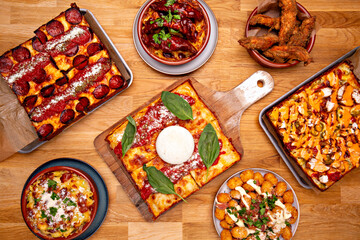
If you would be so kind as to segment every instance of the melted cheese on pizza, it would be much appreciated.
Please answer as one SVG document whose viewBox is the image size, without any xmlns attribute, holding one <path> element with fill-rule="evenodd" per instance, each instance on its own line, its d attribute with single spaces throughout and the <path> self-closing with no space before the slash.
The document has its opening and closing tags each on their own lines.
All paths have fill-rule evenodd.
<svg viewBox="0 0 360 240">
<path fill-rule="evenodd" d="M 92 32 L 88 23 L 76 4 L 72 4 L 70 8 L 39 28 L 35 32 L 36 36 L 22 44 L 0 56 L 0 74 L 14 92 L 21 104 L 29 115 L 32 124 L 37 132 L 40 140 L 47 140 L 55 136 L 65 128 L 79 119 L 117 93 L 125 88 L 127 84 L 115 64 L 110 59 L 109 53 L 96 34 Z"/>
<path fill-rule="evenodd" d="M 160 98 L 154 101 L 133 116 L 137 126 L 137 131 L 133 145 L 126 153 L 123 158 L 122 151 L 121 141 L 128 121 L 122 123 L 110 132 L 106 139 L 109 144 L 109 146 L 128 171 L 138 190 L 141 196 L 146 202 L 155 219 L 164 212 L 181 200 L 175 195 L 158 193 L 152 188 L 147 179 L 146 173 L 142 167 L 145 163 L 148 167 L 153 166 L 164 173 L 174 184 L 176 192 L 184 198 L 196 191 L 202 186 L 240 160 L 240 156 L 233 146 L 230 141 L 223 133 L 215 116 L 207 107 L 197 94 L 189 80 L 174 89 L 170 92 L 177 94 L 186 100 L 192 108 L 194 120 L 181 120 L 176 117 L 164 106 Z M 182 164 L 173 165 L 165 162 L 156 154 L 155 143 L 158 135 L 164 128 L 169 126 L 181 126 L 188 130 L 193 137 L 195 146 L 194 151 L 190 158 Z M 206 179 L 206 168 L 200 157 L 198 150 L 198 142 L 201 134 L 204 128 L 210 122 L 215 130 L 219 139 L 220 148 L 220 152 L 219 156 L 209 170 L 209 175 Z"/>
<path fill-rule="evenodd" d="M 331 186 L 352 169 L 359 166 L 360 156 L 360 147 L 359 143 L 360 131 L 358 125 L 360 122 L 360 85 L 352 71 L 351 65 L 347 62 L 343 62 L 308 84 L 301 88 L 287 99 L 276 106 L 267 113 L 267 116 L 279 134 L 286 149 L 306 174 L 319 189 L 325 190 Z"/>
</svg>

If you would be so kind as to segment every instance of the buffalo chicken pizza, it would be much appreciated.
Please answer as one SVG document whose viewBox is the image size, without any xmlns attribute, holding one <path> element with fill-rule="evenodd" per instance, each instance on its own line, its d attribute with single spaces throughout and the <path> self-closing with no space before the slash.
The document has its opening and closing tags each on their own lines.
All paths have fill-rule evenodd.
<svg viewBox="0 0 360 240">
<path fill-rule="evenodd" d="M 35 31 L 36 36 L 15 48 L 3 54 L 0 58 L 0 72 L 3 78 L 13 91 L 28 114 L 38 134 L 40 140 L 50 139 L 61 131 L 68 125 L 74 122 L 99 105 L 126 87 L 126 83 L 115 63 L 111 61 L 108 52 L 98 37 L 92 30 L 76 4 L 72 4 L 70 8 Z"/>
<path fill-rule="evenodd" d="M 88 181 L 81 176 L 74 172 L 69 170 L 60 170 L 46 173 L 39 176 L 25 191 L 26 207 L 26 211 L 25 215 L 26 221 L 31 229 L 47 239 L 58 238 L 67 238 L 82 231 L 85 225 L 89 224 L 94 213 L 95 209 L 94 193 L 90 186 Z"/>
<path fill-rule="evenodd" d="M 270 110 L 266 114 L 268 118 L 276 130 L 285 148 L 306 174 L 309 179 L 322 191 L 326 190 L 346 174 L 354 168 L 359 167 L 360 155 L 360 147 L 359 143 L 360 135 L 359 125 L 360 119 L 360 85 L 358 80 L 352 70 L 351 62 L 346 61 L 339 64 L 311 82 L 299 89 L 287 99 L 277 105 Z"/>
<path fill-rule="evenodd" d="M 130 175 L 143 200 L 147 203 L 149 210 L 155 219 L 161 214 L 180 201 L 198 190 L 208 182 L 240 160 L 240 155 L 229 140 L 223 133 L 215 116 L 199 97 L 189 80 L 169 92 L 163 92 L 159 98 L 133 115 L 110 132 L 106 139 L 110 147 Z"/>
</svg>

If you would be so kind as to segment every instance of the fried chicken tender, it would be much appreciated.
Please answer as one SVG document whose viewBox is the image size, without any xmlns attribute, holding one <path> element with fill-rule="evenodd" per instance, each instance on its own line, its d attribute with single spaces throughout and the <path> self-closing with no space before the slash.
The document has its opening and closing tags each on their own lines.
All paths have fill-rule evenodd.
<svg viewBox="0 0 360 240">
<path fill-rule="evenodd" d="M 268 50 L 263 52 L 264 55 L 269 58 L 274 59 L 275 62 L 282 63 L 290 61 L 295 60 L 303 61 L 305 65 L 309 64 L 312 60 L 309 54 L 305 48 L 297 46 L 274 46 Z"/>
<path fill-rule="evenodd" d="M 312 17 L 305 19 L 300 26 L 298 31 L 294 32 L 294 33 L 291 37 L 289 43 L 288 41 L 288 45 L 305 47 L 308 41 L 315 26 L 315 22 L 316 18 L 315 17 Z"/>
<path fill-rule="evenodd" d="M 279 5 L 281 9 L 280 25 L 279 38 L 280 45 L 285 45 L 289 41 L 295 27 L 296 23 L 296 18 L 297 12 L 296 1 L 294 0 L 279 0 Z"/>
<path fill-rule="evenodd" d="M 268 49 L 273 45 L 279 42 L 279 38 L 277 35 L 271 34 L 267 34 L 267 35 L 259 37 L 257 36 L 253 36 L 241 39 L 238 41 L 240 45 L 246 48 L 247 49 L 255 50 L 259 50 L 264 51 Z"/>
<path fill-rule="evenodd" d="M 269 16 L 261 14 L 257 14 L 250 19 L 249 23 L 251 26 L 258 25 L 262 25 L 270 28 L 270 30 L 275 29 L 275 30 L 279 30 L 280 28 L 280 18 L 273 18 Z"/>
</svg>

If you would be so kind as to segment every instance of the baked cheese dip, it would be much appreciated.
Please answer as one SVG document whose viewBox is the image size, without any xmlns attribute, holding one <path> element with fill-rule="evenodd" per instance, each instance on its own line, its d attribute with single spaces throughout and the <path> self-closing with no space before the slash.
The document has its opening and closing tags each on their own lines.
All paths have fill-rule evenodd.
<svg viewBox="0 0 360 240">
<path fill-rule="evenodd" d="M 85 178 L 72 171 L 66 170 L 48 172 L 40 176 L 25 190 L 26 206 L 26 220 L 30 228 L 35 232 L 50 238 L 66 238 L 72 235 L 80 233 L 83 229 L 85 225 L 91 221 L 91 217 L 95 207 L 94 194 L 89 183 Z"/>
</svg>

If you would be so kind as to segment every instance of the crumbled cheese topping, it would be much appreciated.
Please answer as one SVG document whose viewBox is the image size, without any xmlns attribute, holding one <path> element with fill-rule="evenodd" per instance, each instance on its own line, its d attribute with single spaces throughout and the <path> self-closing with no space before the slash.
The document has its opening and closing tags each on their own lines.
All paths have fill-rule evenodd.
<svg viewBox="0 0 360 240">
<path fill-rule="evenodd" d="M 55 49 L 59 51 L 63 51 L 65 46 L 67 43 L 69 41 L 85 33 L 85 30 L 77 26 L 76 26 L 64 34 L 59 38 L 53 41 L 49 41 L 46 45 L 45 47 L 45 51 L 52 51 Z"/>
</svg>

